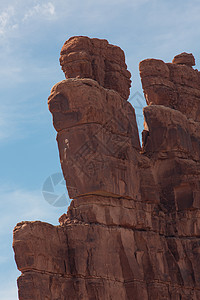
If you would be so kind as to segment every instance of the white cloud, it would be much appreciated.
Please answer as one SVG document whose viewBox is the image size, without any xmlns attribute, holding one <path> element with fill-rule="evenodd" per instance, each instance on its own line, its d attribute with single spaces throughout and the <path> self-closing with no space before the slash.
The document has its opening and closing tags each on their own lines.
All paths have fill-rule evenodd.
<svg viewBox="0 0 200 300">
<path fill-rule="evenodd" d="M 17 24 L 13 24 L 12 18 L 13 18 L 15 11 L 13 6 L 10 6 L 0 14 L 0 35 L 4 35 L 5 34 L 7 30 L 16 28 Z"/>
<path fill-rule="evenodd" d="M 35 16 L 42 16 L 48 18 L 49 18 L 55 15 L 55 6 L 50 2 L 49 2 L 45 4 L 38 4 L 34 6 L 25 13 L 23 20 L 24 21 L 31 18 Z"/>
<path fill-rule="evenodd" d="M 37 4 L 34 6 L 29 5 L 28 7 L 26 2 L 21 1 L 22 6 L 21 6 L 14 2 L 13 5 L 9 6 L 0 13 L 0 37 L 5 36 L 9 32 L 17 29 L 21 26 L 22 22 L 32 18 L 35 17 L 39 18 L 41 17 L 44 19 L 48 20 L 55 16 L 55 7 L 53 3 L 52 2 L 48 2 L 43 4 Z"/>
</svg>

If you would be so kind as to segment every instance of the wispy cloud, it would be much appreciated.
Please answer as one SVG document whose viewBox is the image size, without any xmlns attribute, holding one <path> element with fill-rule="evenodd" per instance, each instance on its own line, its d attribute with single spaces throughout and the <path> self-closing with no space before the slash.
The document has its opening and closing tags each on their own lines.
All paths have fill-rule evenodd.
<svg viewBox="0 0 200 300">
<path fill-rule="evenodd" d="M 55 5 L 51 2 L 47 2 L 47 3 L 40 4 L 36 4 L 36 5 L 23 8 L 24 7 L 18 7 L 15 2 L 14 4 L 9 6 L 0 13 L 0 37 L 4 36 L 9 32 L 18 29 L 22 25 L 24 21 L 27 21 L 33 18 L 38 18 L 36 19 L 42 18 L 43 22 L 45 20 L 49 20 L 56 15 L 55 9 Z"/>
<path fill-rule="evenodd" d="M 29 9 L 25 14 L 23 20 L 24 21 L 35 16 L 38 17 L 38 16 L 42 16 L 48 18 L 48 19 L 55 15 L 55 6 L 50 2 L 49 2 L 45 4 L 38 4 Z"/>
<path fill-rule="evenodd" d="M 4 35 L 7 31 L 11 29 L 15 29 L 18 25 L 13 22 L 13 17 L 15 13 L 15 10 L 13 6 L 10 6 L 0 14 L 0 35 Z"/>
</svg>

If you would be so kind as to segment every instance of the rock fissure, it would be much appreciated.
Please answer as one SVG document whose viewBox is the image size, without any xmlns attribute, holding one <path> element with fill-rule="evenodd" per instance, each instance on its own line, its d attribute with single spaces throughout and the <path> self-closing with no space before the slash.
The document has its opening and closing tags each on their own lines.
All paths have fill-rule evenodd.
<svg viewBox="0 0 200 300">
<path fill-rule="evenodd" d="M 92 225 L 93 226 L 98 226 L 106 228 L 110 230 L 111 229 L 115 230 L 116 228 L 130 230 L 130 231 L 139 232 L 146 232 L 146 233 L 150 232 L 156 234 L 157 234 L 161 237 L 168 238 L 182 239 L 191 240 L 198 240 L 199 238 L 200 240 L 200 235 L 192 235 L 188 236 L 180 235 L 167 235 L 163 234 L 158 231 L 154 230 L 149 229 L 151 228 L 144 229 L 146 228 L 138 228 L 119 225 L 107 225 L 99 223 L 92 222 L 88 223 L 81 222 L 80 220 L 75 219 L 70 221 L 74 222 L 72 221 L 77 221 L 77 223 L 72 223 L 64 225 L 63 228 L 67 227 L 65 228 L 82 225 L 85 226 L 85 225 L 88 226 Z M 200 243 L 200 241 L 199 239 L 199 243 Z"/>
<path fill-rule="evenodd" d="M 38 273 L 44 275 L 52 275 L 57 277 L 61 277 L 67 279 L 73 279 L 76 275 L 76 278 L 87 280 L 96 279 L 100 279 L 107 280 L 115 282 L 117 282 L 125 284 L 129 284 L 135 282 L 141 282 L 142 284 L 142 280 L 136 279 L 125 280 L 121 280 L 116 278 L 103 277 L 97 276 L 91 275 L 93 276 L 86 276 L 82 274 L 76 274 L 75 276 L 71 275 L 54 273 L 50 272 L 43 271 L 41 270 L 36 270 L 33 269 L 29 270 L 23 270 L 24 273 L 29 273 L 33 272 Z M 182 285 L 173 284 L 172 282 L 168 282 L 164 281 L 155 280 L 153 281 L 147 281 L 146 284 L 149 285 L 157 283 L 157 284 L 170 285 L 177 288 L 182 288 Z M 193 287 L 185 286 L 184 285 L 184 289 L 189 290 L 193 290 Z M 200 290 L 200 288 L 196 288 L 194 289 Z"/>
</svg>

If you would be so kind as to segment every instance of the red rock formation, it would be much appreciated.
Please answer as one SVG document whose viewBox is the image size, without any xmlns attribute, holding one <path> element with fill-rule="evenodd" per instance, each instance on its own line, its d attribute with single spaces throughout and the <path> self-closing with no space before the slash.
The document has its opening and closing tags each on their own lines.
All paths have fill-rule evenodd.
<svg viewBox="0 0 200 300">
<path fill-rule="evenodd" d="M 190 66 L 190 67 L 195 66 L 195 59 L 192 53 L 189 54 L 184 52 L 185 53 L 182 53 L 178 55 L 175 56 L 172 62 L 172 63 L 177 64 L 181 64 L 185 65 Z"/>
<path fill-rule="evenodd" d="M 15 227 L 13 244 L 17 266 L 22 273 L 18 280 L 19 300 L 116 299 L 134 300 L 147 299 L 157 300 L 164 299 L 200 299 L 200 256 L 199 252 L 200 236 L 200 167 L 199 128 L 198 109 L 199 72 L 192 69 L 191 55 L 175 59 L 173 64 L 166 64 L 159 60 L 146 60 L 140 63 L 140 71 L 145 95 L 149 106 L 144 108 L 145 126 L 143 133 L 143 147 L 140 146 L 134 110 L 126 100 L 129 93 L 129 79 L 122 50 L 115 46 L 109 45 L 107 41 L 82 37 L 73 37 L 66 42 L 61 52 L 61 63 L 67 79 L 55 85 L 52 90 L 48 102 L 53 118 L 54 126 L 58 133 L 57 138 L 62 169 L 70 196 L 73 199 L 67 213 L 60 217 L 60 226 L 55 226 L 40 222 L 21 222 Z M 111 77 L 116 79 L 115 85 Z"/>
<path fill-rule="evenodd" d="M 175 58 L 173 63 L 164 63 L 163 61 L 154 59 L 148 59 L 141 62 L 139 67 L 145 96 L 148 104 L 163 105 L 180 111 L 189 118 L 199 122 L 200 120 L 200 108 L 199 104 L 200 100 L 200 73 L 187 64 L 188 63 L 184 64 L 182 59 L 182 64 L 177 64 Z"/>
<path fill-rule="evenodd" d="M 60 62 L 63 70 L 65 74 L 66 78 L 90 78 L 95 80 L 103 87 L 108 89 L 112 89 L 118 92 L 123 98 L 128 99 L 130 91 L 129 90 L 131 82 L 130 79 L 131 75 L 126 66 L 124 53 L 119 47 L 111 45 L 106 40 L 102 40 L 95 38 L 91 39 L 87 37 L 81 36 L 83 37 L 73 37 L 66 41 L 61 50 Z"/>
</svg>

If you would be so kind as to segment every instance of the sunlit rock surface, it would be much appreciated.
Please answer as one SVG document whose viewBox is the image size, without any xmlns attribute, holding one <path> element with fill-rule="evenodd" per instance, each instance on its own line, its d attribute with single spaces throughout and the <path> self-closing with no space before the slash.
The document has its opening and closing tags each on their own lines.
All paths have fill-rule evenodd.
<svg viewBox="0 0 200 300">
<path fill-rule="evenodd" d="M 145 119 L 142 148 L 140 144 L 134 109 L 127 100 L 130 86 L 130 73 L 127 71 L 123 51 L 118 47 L 111 45 L 105 40 L 74 37 L 68 40 L 62 48 L 60 62 L 67 78 L 53 87 L 48 102 L 56 132 L 61 164 L 69 195 L 73 199 L 67 211 L 59 218 L 60 226 L 55 226 L 38 221 L 18 223 L 15 228 L 13 245 L 17 267 L 23 274 L 18 278 L 19 300 L 75 300 L 84 299 L 121 300 L 200 299 L 200 144 L 199 121 L 200 117 L 200 76 L 198 71 L 193 69 L 194 59 L 192 55 L 184 53 L 175 57 L 172 64 L 153 59 L 148 59 L 140 63 L 140 71 L 144 92 L 148 106 L 143 109 Z"/>
</svg>

